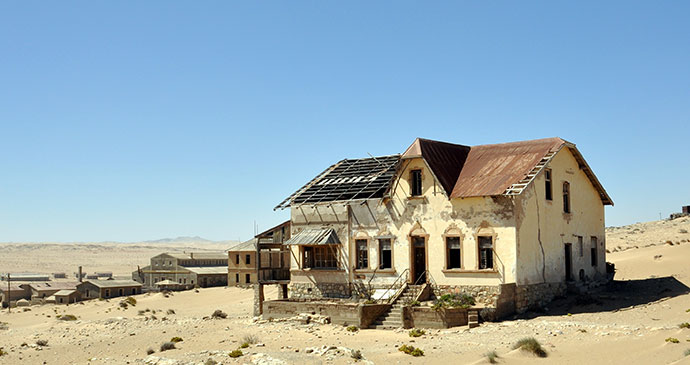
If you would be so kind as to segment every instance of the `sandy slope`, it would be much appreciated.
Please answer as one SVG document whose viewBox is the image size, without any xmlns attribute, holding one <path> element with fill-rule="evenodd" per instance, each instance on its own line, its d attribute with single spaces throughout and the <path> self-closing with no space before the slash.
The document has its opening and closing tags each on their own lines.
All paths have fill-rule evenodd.
<svg viewBox="0 0 690 365">
<path fill-rule="evenodd" d="M 366 362 L 408 364 L 487 363 L 482 354 L 495 349 L 500 356 L 499 363 L 512 364 L 670 364 L 675 363 L 690 364 L 690 356 L 683 356 L 683 352 L 690 347 L 690 329 L 680 329 L 677 324 L 690 321 L 690 263 L 690 242 L 671 245 L 666 244 L 619 251 L 608 255 L 608 260 L 617 263 L 617 281 L 604 292 L 595 295 L 579 305 L 572 299 L 554 301 L 546 311 L 497 323 L 485 323 L 475 329 L 457 328 L 446 330 L 429 330 L 425 336 L 412 340 L 405 331 L 364 330 L 351 334 L 341 326 L 282 322 L 255 323 L 251 317 L 253 291 L 236 288 L 215 288 L 178 293 L 166 298 L 163 294 L 139 295 L 137 307 L 120 310 L 117 301 L 95 301 L 67 307 L 51 306 L 33 307 L 30 312 L 0 313 L 0 321 L 8 322 L 9 330 L 0 330 L 0 344 L 10 354 L 0 357 L 1 364 L 68 364 L 120 364 L 167 363 L 202 363 L 211 357 L 220 363 L 255 363 L 344 364 L 353 362 L 349 355 L 349 349 L 361 350 Z M 537 358 L 510 348 L 516 339 L 532 335 L 540 341 L 548 352 L 548 358 Z M 226 353 L 237 348 L 245 335 L 258 336 L 263 346 L 251 345 L 239 359 L 230 359 Z M 425 357 L 414 358 L 396 350 L 401 343 L 417 346 L 425 351 Z M 159 353 L 158 346 L 173 336 L 183 337 L 178 349 Z M 665 222 L 667 229 L 659 230 L 653 242 L 665 240 L 680 228 Z M 55 319 L 55 312 L 78 315 L 79 321 L 65 322 Z M 39 339 L 48 339 L 48 346 L 42 349 L 22 347 L 22 343 L 33 344 Z M 206 319 L 216 308 L 228 313 L 228 319 Z M 321 346 L 335 346 L 333 350 L 320 354 Z M 668 337 L 678 338 L 679 344 L 666 343 Z M 151 312 L 137 313 L 148 308 L 156 311 L 154 320 Z M 150 347 L 157 352 L 148 357 L 145 351 Z M 269 298 L 277 297 L 274 289 L 266 293 Z M 176 314 L 166 314 L 167 309 L 173 309 Z M 646 232 L 653 228 L 642 225 Z M 619 238 L 608 236 L 609 242 Z"/>
</svg>

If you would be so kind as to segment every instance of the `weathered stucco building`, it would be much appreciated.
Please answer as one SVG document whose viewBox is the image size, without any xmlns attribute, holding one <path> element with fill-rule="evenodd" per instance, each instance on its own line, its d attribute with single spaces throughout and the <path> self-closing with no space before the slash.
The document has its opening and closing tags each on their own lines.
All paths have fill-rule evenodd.
<svg viewBox="0 0 690 365">
<path fill-rule="evenodd" d="M 89 280 L 79 283 L 77 286 L 78 295 L 82 300 L 95 299 L 105 299 L 117 297 L 136 295 L 142 293 L 142 284 L 131 280 Z"/>
<path fill-rule="evenodd" d="M 292 237 L 285 243 L 291 247 L 290 295 L 294 298 L 369 296 L 374 288 L 389 288 L 403 282 L 410 284 L 429 283 L 437 295 L 448 292 L 466 292 L 494 311 L 489 314 L 498 317 L 544 303 L 565 292 L 568 282 L 589 283 L 604 279 L 606 275 L 604 219 L 604 206 L 614 204 L 574 144 L 558 138 L 490 145 L 466 146 L 422 139 L 417 139 L 403 154 L 341 161 L 330 167 L 275 208 L 291 208 Z"/>
<path fill-rule="evenodd" d="M 132 279 L 141 283 L 147 287 L 154 287 L 158 282 L 171 281 L 177 283 L 180 288 L 192 288 L 196 286 L 202 287 L 223 286 L 227 285 L 228 273 L 228 255 L 224 252 L 194 252 L 176 253 L 162 253 L 151 258 L 151 264 L 147 266 L 132 272 Z"/>
<path fill-rule="evenodd" d="M 257 263 L 256 258 L 257 250 L 256 245 L 257 239 L 253 237 L 253 239 L 240 243 L 228 249 L 228 285 L 233 286 L 245 286 L 255 284 L 257 281 Z"/>
</svg>

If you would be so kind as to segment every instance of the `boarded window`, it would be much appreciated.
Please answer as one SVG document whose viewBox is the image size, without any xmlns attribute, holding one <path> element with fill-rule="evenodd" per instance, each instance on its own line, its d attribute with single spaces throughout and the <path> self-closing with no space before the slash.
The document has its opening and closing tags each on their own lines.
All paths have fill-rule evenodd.
<svg viewBox="0 0 690 365">
<path fill-rule="evenodd" d="M 568 182 L 564 182 L 563 185 L 563 209 L 564 213 L 569 213 L 571 212 L 570 199 L 570 186 Z"/>
<path fill-rule="evenodd" d="M 545 172 L 545 199 L 550 201 L 553 198 L 552 193 L 552 170 L 550 169 L 546 169 Z"/>
<path fill-rule="evenodd" d="M 388 269 L 392 268 L 392 250 L 391 239 L 379 239 L 379 269 Z"/>
<path fill-rule="evenodd" d="M 421 196 L 422 194 L 422 171 L 420 170 L 412 170 L 411 173 L 411 196 Z"/>
<path fill-rule="evenodd" d="M 493 240 L 491 236 L 478 236 L 479 246 L 479 269 L 493 269 Z"/>
<path fill-rule="evenodd" d="M 356 248 L 356 259 L 357 257 L 356 268 L 359 269 L 368 269 L 368 244 L 367 240 L 360 240 L 355 240 Z"/>
<path fill-rule="evenodd" d="M 446 269 L 461 269 L 461 254 L 460 237 L 445 237 L 446 245 L 446 252 L 447 262 Z"/>
<path fill-rule="evenodd" d="M 250 265 L 251 261 L 251 256 L 250 254 L 246 254 L 245 261 L 246 265 Z"/>
<path fill-rule="evenodd" d="M 591 239 L 591 250 L 590 248 L 591 254 L 591 266 L 596 267 L 598 263 L 598 257 L 597 252 L 598 252 L 597 248 L 598 240 L 597 242 L 597 237 L 592 236 Z"/>
</svg>

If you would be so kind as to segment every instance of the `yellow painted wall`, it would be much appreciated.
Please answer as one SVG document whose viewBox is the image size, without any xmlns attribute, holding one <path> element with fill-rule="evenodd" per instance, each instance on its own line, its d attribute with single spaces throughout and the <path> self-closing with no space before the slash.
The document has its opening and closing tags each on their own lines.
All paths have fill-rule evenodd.
<svg viewBox="0 0 690 365">
<path fill-rule="evenodd" d="M 246 284 L 246 274 L 250 274 L 250 279 L 249 283 L 257 283 L 256 264 L 256 251 L 228 251 L 228 285 Z M 249 255 L 250 259 L 250 263 L 246 264 L 246 255 Z M 237 257 L 239 254 L 239 264 L 237 264 Z M 239 283 L 237 280 L 237 274 L 239 274 Z"/>
<path fill-rule="evenodd" d="M 545 192 L 545 175 L 543 170 L 530 185 L 516 200 L 516 214 L 518 218 L 518 238 L 517 283 L 521 285 L 545 282 L 559 282 L 565 280 L 565 243 L 572 243 L 573 278 L 578 280 L 578 273 L 581 268 L 589 278 L 605 274 L 605 242 L 604 207 L 599 194 L 583 171 L 579 169 L 577 162 L 568 148 L 564 148 L 556 154 L 546 167 L 552 169 L 553 191 L 553 200 L 547 202 Z M 571 214 L 563 213 L 563 181 L 570 182 L 570 196 Z M 590 256 L 591 236 L 597 237 L 597 252 L 598 260 L 596 268 L 591 266 Z M 580 256 L 577 236 L 583 236 L 584 255 Z M 538 239 L 539 231 L 543 247 L 544 257 Z"/>
</svg>

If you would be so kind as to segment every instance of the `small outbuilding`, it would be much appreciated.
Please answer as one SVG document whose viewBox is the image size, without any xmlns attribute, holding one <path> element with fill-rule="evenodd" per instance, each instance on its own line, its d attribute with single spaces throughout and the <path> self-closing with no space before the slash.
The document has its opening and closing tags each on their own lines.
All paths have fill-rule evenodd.
<svg viewBox="0 0 690 365">
<path fill-rule="evenodd" d="M 87 280 L 77 285 L 77 290 L 83 300 L 100 298 L 105 299 L 132 295 L 141 294 L 142 284 L 132 280 Z"/>
<path fill-rule="evenodd" d="M 70 304 L 78 302 L 81 298 L 80 292 L 75 289 L 70 290 L 61 290 L 55 293 L 53 296 L 56 304 Z"/>
</svg>

